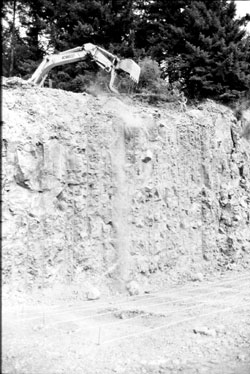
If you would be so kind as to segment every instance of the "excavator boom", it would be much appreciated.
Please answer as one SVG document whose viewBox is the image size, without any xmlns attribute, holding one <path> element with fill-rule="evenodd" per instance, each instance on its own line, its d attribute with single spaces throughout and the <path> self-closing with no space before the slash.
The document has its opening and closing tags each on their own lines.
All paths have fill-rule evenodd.
<svg viewBox="0 0 250 374">
<path fill-rule="evenodd" d="M 129 74 L 131 79 L 138 84 L 140 73 L 140 66 L 130 59 L 120 59 L 114 55 L 100 47 L 96 46 L 91 43 L 86 43 L 81 47 L 77 47 L 57 54 L 45 56 L 43 60 L 29 80 L 31 82 L 42 86 L 50 70 L 56 66 L 60 66 L 66 64 L 80 61 L 85 59 L 89 54 L 95 62 L 103 69 L 112 74 L 109 85 L 110 89 L 117 94 L 119 92 L 114 88 L 114 83 L 116 75 L 116 72 L 122 70 Z"/>
</svg>

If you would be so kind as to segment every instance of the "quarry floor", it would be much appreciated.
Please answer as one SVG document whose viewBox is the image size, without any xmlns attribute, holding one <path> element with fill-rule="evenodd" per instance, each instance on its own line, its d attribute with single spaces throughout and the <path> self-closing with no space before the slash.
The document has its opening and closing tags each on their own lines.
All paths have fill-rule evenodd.
<svg viewBox="0 0 250 374">
<path fill-rule="evenodd" d="M 196 373 L 219 374 L 250 374 L 250 272 L 243 272 L 229 272 L 206 280 L 173 285 L 157 291 L 134 296 L 117 295 L 102 297 L 98 300 L 87 301 L 62 293 L 61 298 L 56 298 L 36 294 L 25 297 L 21 293 L 13 298 L 3 293 L 2 324 L 2 374 L 91 374 L 132 373 L 169 374 L 180 373 L 191 374 Z"/>
</svg>

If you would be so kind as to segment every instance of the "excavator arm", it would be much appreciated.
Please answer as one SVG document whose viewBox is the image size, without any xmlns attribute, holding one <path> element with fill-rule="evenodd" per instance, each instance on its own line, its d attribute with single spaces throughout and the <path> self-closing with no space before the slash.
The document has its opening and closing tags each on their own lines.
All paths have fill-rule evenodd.
<svg viewBox="0 0 250 374">
<path fill-rule="evenodd" d="M 116 75 L 116 71 L 122 70 L 129 74 L 131 79 L 137 83 L 138 83 L 140 74 L 140 68 L 133 60 L 129 59 L 120 59 L 114 55 L 100 47 L 96 46 L 91 43 L 86 43 L 81 47 L 77 47 L 57 54 L 45 56 L 43 60 L 29 80 L 31 82 L 42 86 L 50 70 L 54 67 L 84 60 L 89 54 L 95 62 L 103 69 L 112 74 L 109 85 L 110 89 L 117 94 L 118 92 L 114 86 L 114 82 Z"/>
</svg>

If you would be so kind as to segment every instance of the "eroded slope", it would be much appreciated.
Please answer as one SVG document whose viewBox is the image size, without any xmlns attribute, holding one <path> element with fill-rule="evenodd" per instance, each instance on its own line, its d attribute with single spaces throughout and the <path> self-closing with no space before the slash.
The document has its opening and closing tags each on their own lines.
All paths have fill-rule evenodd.
<svg viewBox="0 0 250 374">
<path fill-rule="evenodd" d="M 64 283 L 75 287 L 76 292 L 84 293 L 91 283 L 103 291 L 108 288 L 122 290 L 132 280 L 136 280 L 144 290 L 152 286 L 157 287 L 167 281 L 187 278 L 196 273 L 207 274 L 216 270 L 247 267 L 249 263 L 250 243 L 249 216 L 250 212 L 249 143 L 247 137 L 241 137 L 242 123 L 237 121 L 229 109 L 209 101 L 196 108 L 190 108 L 184 113 L 177 108 L 148 106 L 132 100 L 110 96 L 96 97 L 45 88 L 41 89 L 20 83 L 12 86 L 6 83 L 3 88 L 3 244 L 4 282 L 13 288 L 45 288 Z"/>
</svg>

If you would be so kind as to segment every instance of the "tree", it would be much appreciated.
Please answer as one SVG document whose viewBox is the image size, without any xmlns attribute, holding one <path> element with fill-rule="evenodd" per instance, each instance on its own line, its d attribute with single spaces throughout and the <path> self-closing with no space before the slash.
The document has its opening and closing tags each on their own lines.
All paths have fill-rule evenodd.
<svg viewBox="0 0 250 374">
<path fill-rule="evenodd" d="M 184 8 L 188 6 L 191 2 L 191 0 L 177 0 L 173 1 L 165 0 L 140 1 L 140 0 L 136 2 L 137 6 L 136 8 L 138 15 L 135 36 L 135 44 L 137 49 L 144 49 L 145 53 L 155 59 L 159 62 L 167 56 L 175 54 L 178 47 L 176 46 L 178 40 L 172 38 L 173 34 L 172 27 L 182 27 L 183 19 L 183 15 L 182 15 Z"/>
<path fill-rule="evenodd" d="M 21 55 L 25 55 L 25 44 L 21 36 L 20 27 L 20 16 L 22 13 L 22 9 L 21 2 L 16 0 L 4 0 L 3 3 L 2 14 L 3 18 L 2 43 L 2 74 L 6 76 L 10 76 L 19 74 L 19 70 L 20 60 Z"/>
<path fill-rule="evenodd" d="M 9 1 L 3 0 L 3 19 L 6 25 L 3 34 L 4 38 L 3 39 L 3 65 L 2 70 L 3 68 L 3 74 L 11 76 L 13 72 L 14 68 L 14 62 L 15 54 L 16 42 L 18 38 L 18 29 L 16 26 L 17 2 L 17 0 Z"/>
<path fill-rule="evenodd" d="M 102 46 L 119 55 L 133 56 L 132 37 L 131 26 L 133 19 L 132 0 L 74 0 L 70 2 L 65 0 L 23 0 L 22 3 L 17 0 L 4 0 L 6 20 L 8 25 L 4 30 L 4 64 L 7 70 L 14 74 L 26 75 L 31 73 L 42 58 L 46 51 L 45 46 L 41 41 L 42 37 L 46 39 L 49 49 L 58 52 L 76 47 L 88 42 Z M 96 65 L 84 61 L 79 63 L 75 66 L 69 65 L 56 69 L 55 72 L 60 71 L 64 72 L 64 81 L 68 76 L 68 81 L 80 74 L 85 74 L 86 69 L 92 71 L 97 71 Z M 27 47 L 24 54 L 25 61 L 22 60 L 22 55 L 19 54 L 19 43 L 21 43 L 23 51 Z M 25 35 L 21 39 L 19 31 L 20 27 L 25 31 Z M 13 17 L 7 16 L 7 11 L 11 11 Z M 18 15 L 18 27 L 15 21 Z M 14 67 L 14 52 L 15 54 L 15 70 Z"/>
<path fill-rule="evenodd" d="M 249 21 L 250 16 L 235 20 L 235 1 L 219 0 L 74 0 L 23 0 L 4 0 L 4 14 L 7 24 L 3 31 L 3 63 L 5 72 L 25 76 L 30 75 L 47 50 L 41 39 L 45 38 L 50 49 L 59 52 L 76 47 L 88 42 L 101 46 L 121 57 L 132 57 L 139 59 L 150 57 L 160 63 L 164 62 L 163 78 L 167 73 L 170 83 L 178 81 L 182 84 L 186 94 L 191 97 L 208 97 L 226 99 L 236 97 L 249 90 L 250 81 L 249 42 L 242 27 Z M 55 68 L 51 74 L 56 82 L 62 82 L 63 88 L 75 89 L 72 83 L 77 78 L 77 89 L 97 71 L 97 66 L 89 61 L 81 61 L 76 64 Z M 26 30 L 25 35 L 20 35 L 21 26 Z M 12 17 L 7 16 L 8 10 L 12 10 Z"/>
<path fill-rule="evenodd" d="M 75 0 L 70 2 L 65 0 L 41 0 L 38 2 L 34 0 L 26 0 L 32 12 L 33 31 L 37 31 L 33 36 L 37 35 L 40 27 L 40 31 L 45 24 L 46 26 L 45 30 L 48 37 L 49 45 L 55 52 L 59 52 L 76 47 L 88 42 L 101 46 L 116 54 L 125 56 L 133 56 L 133 51 L 130 32 L 133 17 L 132 6 L 132 0 L 84 0 L 86 1 Z M 53 70 L 52 74 L 54 81 L 60 84 L 57 75 L 60 71 L 60 77 L 64 82 L 59 86 L 68 87 L 73 90 L 72 82 L 78 75 L 82 75 L 80 81 L 84 80 L 83 76 L 87 75 L 91 81 L 90 72 L 97 72 L 97 66 L 89 61 L 82 61 L 72 65 L 72 64 L 57 68 Z M 76 81 L 79 82 L 79 77 Z"/>
<path fill-rule="evenodd" d="M 246 32 L 241 28 L 250 19 L 249 15 L 238 20 L 235 19 L 236 9 L 234 1 L 220 0 L 179 0 L 173 1 L 154 0 L 150 1 L 137 1 L 139 17 L 136 35 L 136 48 L 141 48 L 159 62 L 164 61 L 164 73 L 168 75 L 170 82 L 178 80 L 182 83 L 186 94 L 191 97 L 210 97 L 223 99 L 237 97 L 249 89 L 249 81 L 250 67 L 247 58 L 249 54 L 249 44 L 244 42 Z"/>
<path fill-rule="evenodd" d="M 231 98 L 238 97 L 240 93 L 248 89 L 250 82 L 250 66 L 246 59 L 246 46 L 244 42 L 245 31 L 240 27 L 246 19 L 235 20 L 236 9 L 234 1 L 227 3 L 225 0 L 211 2 L 205 1 L 204 2 L 194 1 L 189 8 L 185 10 L 185 23 L 184 27 L 186 39 L 185 47 L 183 53 L 183 58 L 187 61 L 188 69 L 186 72 L 185 80 L 190 97 L 200 97 Z"/>
<path fill-rule="evenodd" d="M 10 54 L 10 64 L 9 75 L 11 76 L 13 72 L 14 64 L 14 53 L 15 47 L 16 21 L 17 0 L 14 0 L 12 6 L 13 6 L 12 11 L 13 15 L 12 24 L 11 41 Z"/>
<path fill-rule="evenodd" d="M 40 37 L 45 29 L 46 27 L 39 16 L 39 12 L 31 6 L 41 9 L 44 4 L 40 1 L 23 0 L 22 2 L 17 0 L 4 0 L 3 5 L 3 16 L 4 24 L 2 36 L 3 56 L 3 74 L 11 76 L 14 75 L 28 76 L 34 69 L 38 62 L 42 57 L 44 53 L 43 47 L 40 42 Z"/>
</svg>

